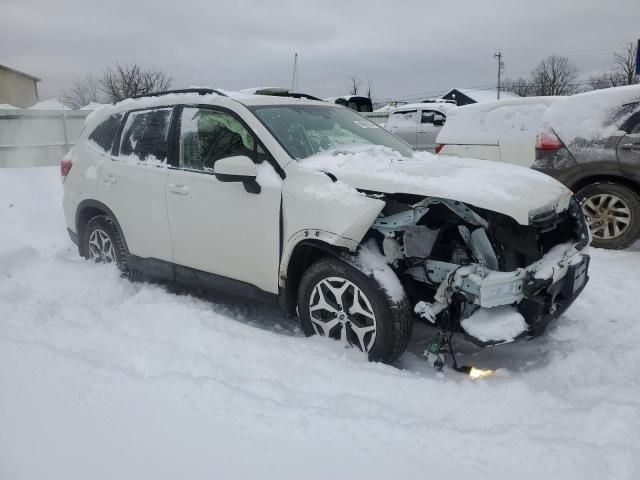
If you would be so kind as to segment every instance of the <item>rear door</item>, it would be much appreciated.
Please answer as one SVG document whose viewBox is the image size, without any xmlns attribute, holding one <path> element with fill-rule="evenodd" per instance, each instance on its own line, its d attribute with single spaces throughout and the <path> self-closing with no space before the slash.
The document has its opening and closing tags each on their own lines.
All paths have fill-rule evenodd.
<svg viewBox="0 0 640 480">
<path fill-rule="evenodd" d="M 253 285 L 266 292 L 278 293 L 278 281 L 281 188 L 282 182 L 270 164 L 270 157 L 244 122 L 234 113 L 226 109 L 204 106 L 184 106 L 179 116 L 179 150 L 177 164 L 170 171 L 166 190 L 168 213 L 172 238 L 174 264 Z M 257 180 L 261 187 L 260 193 L 249 193 L 242 182 L 221 182 L 212 173 L 217 160 L 238 155 L 248 156 L 257 163 L 258 175 Z M 176 279 L 188 283 L 200 274 L 176 266 Z"/>
<path fill-rule="evenodd" d="M 442 127 L 442 125 L 434 125 L 434 121 L 437 116 L 445 118 L 444 114 L 435 110 L 423 109 L 420 113 L 420 123 L 417 129 L 417 144 L 416 148 L 420 150 L 427 150 L 431 152 L 435 152 L 436 144 L 436 138 Z"/>
<path fill-rule="evenodd" d="M 130 253 L 145 258 L 153 258 L 168 261 L 172 261 L 172 252 L 165 197 L 165 186 L 168 176 L 167 159 L 170 128 L 174 109 L 171 107 L 130 111 L 124 119 L 120 140 L 114 147 L 112 159 L 104 162 L 98 179 L 98 198 L 111 209 L 122 229 Z"/>
<path fill-rule="evenodd" d="M 412 146 L 416 148 L 417 140 L 418 112 L 416 108 L 415 110 L 408 110 L 392 112 L 388 120 L 387 129 L 392 133 L 399 137 Z"/>
</svg>

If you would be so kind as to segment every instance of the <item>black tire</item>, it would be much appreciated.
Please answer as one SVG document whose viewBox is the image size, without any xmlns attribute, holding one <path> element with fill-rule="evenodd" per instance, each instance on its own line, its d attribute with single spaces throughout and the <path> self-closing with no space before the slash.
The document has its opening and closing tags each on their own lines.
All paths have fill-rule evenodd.
<svg viewBox="0 0 640 480">
<path fill-rule="evenodd" d="M 298 290 L 298 311 L 301 327 L 306 336 L 310 336 L 316 334 L 311 318 L 310 306 L 315 287 L 324 279 L 335 277 L 344 279 L 358 287 L 368 300 L 375 316 L 375 340 L 369 350 L 368 355 L 369 360 L 389 363 L 398 359 L 406 348 L 411 337 L 413 322 L 412 311 L 406 294 L 400 301 L 394 301 L 375 279 L 365 274 L 350 264 L 335 257 L 323 257 L 310 266 L 303 275 Z M 330 336 L 334 337 L 340 334 L 341 328 L 347 328 L 347 325 L 339 325 L 330 330 Z M 347 332 L 355 335 L 349 326 Z"/>
<path fill-rule="evenodd" d="M 90 240 L 94 232 L 98 233 L 103 232 L 106 236 L 113 247 L 113 254 L 115 262 L 122 275 L 127 277 L 131 276 L 127 261 L 128 257 L 128 252 L 121 236 L 113 220 L 108 215 L 98 215 L 89 220 L 84 230 L 83 240 L 83 251 L 84 257 L 88 260 L 92 260 L 98 263 L 111 262 L 110 256 L 104 256 L 96 255 L 94 250 L 94 255 L 92 255 L 92 247 L 90 244 Z"/>
<path fill-rule="evenodd" d="M 601 248 L 614 249 L 621 249 L 630 245 L 640 235 L 640 199 L 637 193 L 628 187 L 612 182 L 597 182 L 584 187 L 576 193 L 576 198 L 580 201 L 583 211 L 589 222 L 605 222 L 602 227 L 592 226 L 592 246 Z M 596 200 L 608 195 L 613 195 L 626 205 L 629 212 L 629 224 L 619 235 L 615 236 L 609 231 L 611 238 L 604 238 L 604 226 L 608 229 L 613 227 L 606 226 L 611 222 L 616 223 L 615 218 L 608 220 L 612 215 L 607 216 L 610 211 L 605 208 L 603 213 L 597 212 L 603 218 L 596 218 L 592 207 Z M 627 218 L 627 214 L 623 214 L 623 218 Z M 595 201 L 589 203 L 590 198 Z"/>
</svg>

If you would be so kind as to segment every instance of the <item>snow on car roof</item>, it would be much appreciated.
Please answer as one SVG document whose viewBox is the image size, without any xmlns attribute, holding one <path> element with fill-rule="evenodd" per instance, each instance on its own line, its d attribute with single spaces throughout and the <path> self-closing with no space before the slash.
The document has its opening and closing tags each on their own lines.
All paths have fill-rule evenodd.
<svg viewBox="0 0 640 480">
<path fill-rule="evenodd" d="M 390 111 L 390 113 L 396 112 L 401 112 L 406 110 L 427 109 L 438 110 L 447 113 L 453 109 L 460 108 L 453 104 L 437 102 L 438 103 L 420 103 L 406 104 L 395 108 Z"/>
<path fill-rule="evenodd" d="M 497 94 L 496 90 L 492 89 L 475 89 L 455 88 L 450 90 L 450 91 L 443 95 L 443 97 L 452 92 L 456 90 L 462 93 L 473 100 L 479 103 L 495 101 L 497 100 Z M 500 92 L 501 99 L 514 98 L 520 98 L 518 95 L 512 92 L 505 92 Z"/>
<path fill-rule="evenodd" d="M 533 141 L 542 123 L 542 117 L 549 107 L 563 97 L 518 97 L 509 99 L 467 105 L 456 108 L 449 112 L 447 121 L 437 137 L 437 142 L 445 144 L 499 145 L 501 139 Z"/>
<path fill-rule="evenodd" d="M 597 90 L 567 97 L 549 108 L 544 117 L 544 124 L 551 127 L 565 144 L 570 144 L 577 139 L 594 140 L 603 139 L 616 133 L 622 125 L 640 106 L 624 108 L 625 105 L 632 104 L 640 102 L 640 85 L 633 85 Z"/>
<path fill-rule="evenodd" d="M 240 92 L 218 89 L 223 95 L 212 93 L 203 94 L 195 93 L 172 93 L 156 96 L 147 96 L 136 98 L 128 98 L 114 104 L 107 105 L 94 111 L 87 117 L 85 124 L 87 131 L 91 130 L 107 116 L 134 109 L 138 109 L 185 104 L 196 104 L 227 105 L 238 103 L 248 106 L 259 105 L 298 105 L 303 104 L 328 106 L 325 102 L 299 98 L 249 94 Z"/>
</svg>

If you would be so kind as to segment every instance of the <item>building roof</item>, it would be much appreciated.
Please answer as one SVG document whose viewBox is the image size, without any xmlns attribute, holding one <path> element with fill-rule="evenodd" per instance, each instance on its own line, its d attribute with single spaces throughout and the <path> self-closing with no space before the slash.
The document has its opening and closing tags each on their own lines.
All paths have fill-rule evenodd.
<svg viewBox="0 0 640 480">
<path fill-rule="evenodd" d="M 443 97 L 451 93 L 455 90 L 465 95 L 478 103 L 493 101 L 497 100 L 497 94 L 495 89 L 472 89 L 458 88 L 454 88 L 442 96 Z M 513 98 L 519 98 L 519 95 L 512 92 L 502 91 L 500 93 L 500 99 Z"/>
<path fill-rule="evenodd" d="M 0 64 L 0 69 L 3 69 L 20 75 L 23 76 L 30 78 L 36 82 L 40 82 L 42 80 L 39 78 L 34 76 L 17 70 L 4 65 Z"/>
</svg>

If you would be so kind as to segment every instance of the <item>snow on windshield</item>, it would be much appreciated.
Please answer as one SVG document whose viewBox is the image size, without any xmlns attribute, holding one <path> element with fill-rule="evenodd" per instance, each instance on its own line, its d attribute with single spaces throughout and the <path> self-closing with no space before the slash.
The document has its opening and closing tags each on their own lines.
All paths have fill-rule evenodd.
<svg viewBox="0 0 640 480">
<path fill-rule="evenodd" d="M 627 86 L 598 90 L 568 97 L 550 107 L 544 117 L 544 123 L 552 128 L 565 144 L 570 144 L 579 139 L 594 141 L 616 134 L 625 121 L 635 112 L 640 111 L 640 85 Z"/>
</svg>

